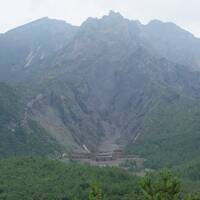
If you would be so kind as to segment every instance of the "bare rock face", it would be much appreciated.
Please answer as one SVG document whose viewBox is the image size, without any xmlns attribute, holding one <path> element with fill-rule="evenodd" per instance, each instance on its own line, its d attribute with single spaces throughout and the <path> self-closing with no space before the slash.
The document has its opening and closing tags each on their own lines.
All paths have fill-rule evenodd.
<svg viewBox="0 0 200 200">
<path fill-rule="evenodd" d="M 22 92 L 24 117 L 27 123 L 32 120 L 46 132 L 49 138 L 53 138 L 58 146 L 65 152 L 75 150 L 80 151 L 112 150 L 119 147 L 135 145 L 140 138 L 144 138 L 150 125 L 146 122 L 151 121 L 152 113 L 161 106 L 180 104 L 193 101 L 197 103 L 200 97 L 200 76 L 199 69 L 200 39 L 194 38 L 191 34 L 171 23 L 163 23 L 159 21 L 153 21 L 144 26 L 140 22 L 126 19 L 118 13 L 111 12 L 100 19 L 90 18 L 79 27 L 72 26 L 64 22 L 45 18 L 10 31 L 0 37 L 0 80 L 19 88 Z M 159 118 L 158 112 L 155 117 Z"/>
</svg>

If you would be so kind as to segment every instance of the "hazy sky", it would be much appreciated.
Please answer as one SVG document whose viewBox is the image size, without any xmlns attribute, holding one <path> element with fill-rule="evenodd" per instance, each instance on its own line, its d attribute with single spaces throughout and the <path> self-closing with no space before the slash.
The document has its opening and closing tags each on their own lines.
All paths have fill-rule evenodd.
<svg viewBox="0 0 200 200">
<path fill-rule="evenodd" d="M 131 19 L 139 19 L 142 23 L 146 23 L 152 19 L 159 19 L 163 21 L 170 21 L 174 22 L 179 25 L 188 30 L 200 38 L 200 0 L 0 0 L 0 32 L 4 32 L 10 29 L 28 22 L 32 21 L 41 17 L 47 16 L 51 18 L 63 19 L 68 22 L 77 25 L 81 24 L 87 17 L 91 16 L 95 16 L 99 17 L 108 13 L 109 10 L 113 10 L 119 12 L 124 16 Z"/>
</svg>

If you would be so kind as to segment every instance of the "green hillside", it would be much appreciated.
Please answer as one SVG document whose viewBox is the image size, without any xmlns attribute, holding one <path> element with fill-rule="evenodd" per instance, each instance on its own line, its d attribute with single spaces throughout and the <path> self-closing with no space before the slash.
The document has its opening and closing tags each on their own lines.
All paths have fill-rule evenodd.
<svg viewBox="0 0 200 200">
<path fill-rule="evenodd" d="M 1 137 L 0 144 L 0 158 L 9 156 L 24 155 L 45 155 L 53 153 L 59 150 L 59 146 L 56 143 L 46 132 L 39 124 L 31 120 L 28 120 L 25 125 L 22 124 L 24 111 L 23 107 L 23 103 L 20 96 L 20 91 L 16 90 L 9 86 L 1 82 L 0 87 L 0 139 Z"/>
<path fill-rule="evenodd" d="M 131 143 L 127 148 L 128 151 L 133 153 L 138 154 L 147 159 L 146 166 L 155 169 L 165 167 L 174 167 L 178 165 L 181 165 L 195 159 L 199 159 L 200 141 L 200 108 L 199 104 L 194 101 L 180 98 L 180 99 L 171 103 L 162 103 L 156 106 L 145 118 L 144 123 L 144 127 L 141 132 L 141 134 L 137 141 L 133 144 Z"/>
</svg>

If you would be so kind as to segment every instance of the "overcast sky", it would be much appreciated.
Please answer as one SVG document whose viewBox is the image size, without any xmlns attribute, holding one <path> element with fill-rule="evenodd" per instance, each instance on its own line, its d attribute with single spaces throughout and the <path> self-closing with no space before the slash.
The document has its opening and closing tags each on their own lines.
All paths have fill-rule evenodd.
<svg viewBox="0 0 200 200">
<path fill-rule="evenodd" d="M 146 23 L 152 19 L 159 19 L 163 21 L 172 21 L 193 33 L 196 36 L 200 37 L 200 0 L 0 0 L 0 32 L 4 32 L 8 30 L 18 26 L 42 17 L 47 16 L 51 18 L 62 19 L 66 21 L 75 25 L 81 24 L 84 20 L 90 16 L 100 17 L 103 15 L 107 14 L 109 10 L 119 11 L 122 15 L 130 19 L 135 19 L 139 20 L 143 23 Z"/>
</svg>

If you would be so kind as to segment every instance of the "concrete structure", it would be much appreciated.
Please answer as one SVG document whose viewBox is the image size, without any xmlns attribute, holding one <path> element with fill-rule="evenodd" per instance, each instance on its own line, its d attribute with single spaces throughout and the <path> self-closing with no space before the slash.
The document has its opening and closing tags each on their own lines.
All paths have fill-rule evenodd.
<svg viewBox="0 0 200 200">
<path fill-rule="evenodd" d="M 89 160 L 98 162 L 102 162 L 111 161 L 119 159 L 123 157 L 122 150 L 118 149 L 117 149 L 113 151 L 100 152 L 94 153 L 88 153 L 90 152 L 84 153 L 77 153 L 79 152 L 75 153 L 75 152 L 71 154 L 68 155 L 64 154 L 63 153 L 62 158 L 68 158 L 72 160 Z"/>
</svg>

